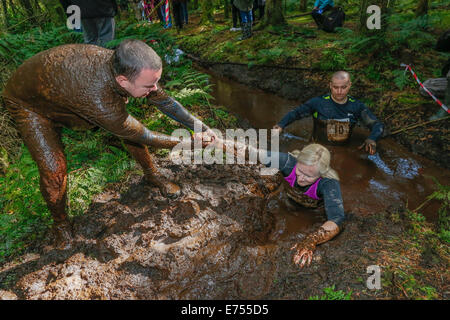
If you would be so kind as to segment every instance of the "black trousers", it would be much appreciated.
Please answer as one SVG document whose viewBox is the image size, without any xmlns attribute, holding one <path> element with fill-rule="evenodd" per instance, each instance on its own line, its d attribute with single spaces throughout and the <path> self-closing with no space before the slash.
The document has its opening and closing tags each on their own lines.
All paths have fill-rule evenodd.
<svg viewBox="0 0 450 320">
<path fill-rule="evenodd" d="M 181 3 L 172 3 L 173 13 L 175 21 L 176 27 L 180 29 L 183 27 L 183 23 L 182 8 Z"/>
<path fill-rule="evenodd" d="M 261 20 L 263 18 L 265 9 L 265 5 L 260 5 L 258 4 L 258 0 L 254 0 L 253 9 L 252 8 L 253 21 L 257 20 L 256 19 L 256 11 L 258 8 L 259 12 L 259 20 Z"/>
<path fill-rule="evenodd" d="M 241 19 L 240 12 L 238 8 L 234 6 L 233 1 L 234 0 L 230 0 L 231 7 L 232 13 L 233 27 L 236 28 L 238 27 L 237 22 L 238 17 L 239 19 L 240 25 L 241 23 Z"/>
<path fill-rule="evenodd" d="M 333 7 L 329 5 L 326 5 L 323 10 L 322 14 L 319 14 L 317 9 L 312 11 L 312 16 L 316 23 L 318 27 L 321 27 L 325 18 L 323 14 L 324 12 L 332 9 Z"/>
</svg>

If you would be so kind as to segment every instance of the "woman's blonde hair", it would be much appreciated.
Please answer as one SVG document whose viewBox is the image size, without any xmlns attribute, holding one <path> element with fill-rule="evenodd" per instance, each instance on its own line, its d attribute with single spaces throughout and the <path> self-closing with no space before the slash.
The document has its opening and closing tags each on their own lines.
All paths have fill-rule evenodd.
<svg viewBox="0 0 450 320">
<path fill-rule="evenodd" d="M 337 172 L 330 167 L 330 160 L 331 156 L 329 150 L 323 146 L 319 144 L 310 144 L 306 146 L 300 151 L 296 150 L 292 151 L 291 154 L 296 157 L 297 161 L 305 165 L 314 165 L 318 167 L 320 177 L 324 178 L 328 178 L 332 179 L 339 180 Z"/>
</svg>

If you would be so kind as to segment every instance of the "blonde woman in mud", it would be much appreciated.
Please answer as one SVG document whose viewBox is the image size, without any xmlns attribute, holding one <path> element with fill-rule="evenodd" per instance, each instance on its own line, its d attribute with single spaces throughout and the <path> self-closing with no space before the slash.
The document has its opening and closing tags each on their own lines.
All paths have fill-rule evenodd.
<svg viewBox="0 0 450 320">
<path fill-rule="evenodd" d="M 319 144 L 309 144 L 300 151 L 296 150 L 291 153 L 279 153 L 278 167 L 284 178 L 285 188 L 287 196 L 297 203 L 303 206 L 312 208 L 317 207 L 323 203 L 327 217 L 327 221 L 316 231 L 310 234 L 302 241 L 291 248 L 296 251 L 293 259 L 295 264 L 298 264 L 302 268 L 305 264 L 310 265 L 316 246 L 333 238 L 339 233 L 345 218 L 342 198 L 341 194 L 338 174 L 330 166 L 330 153 L 327 148 Z M 271 166 L 270 159 L 272 154 L 268 152 L 268 160 L 265 166 Z"/>
</svg>

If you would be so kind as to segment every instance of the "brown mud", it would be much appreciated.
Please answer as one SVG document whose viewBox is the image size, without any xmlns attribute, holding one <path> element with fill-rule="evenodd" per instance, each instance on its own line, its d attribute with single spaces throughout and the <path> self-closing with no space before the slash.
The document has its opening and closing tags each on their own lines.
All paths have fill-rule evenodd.
<svg viewBox="0 0 450 320">
<path fill-rule="evenodd" d="M 0 267 L 0 294 L 1 298 L 38 299 L 304 299 L 322 293 L 322 289 L 334 285 L 348 293 L 351 289 L 355 299 L 392 298 L 406 298 L 391 286 L 375 291 L 367 290 L 365 282 L 367 265 L 385 265 L 382 253 L 388 249 L 388 240 L 402 236 L 406 226 L 399 222 L 394 223 L 388 218 L 393 213 L 403 210 L 392 206 L 381 214 L 366 215 L 347 211 L 347 223 L 342 233 L 316 250 L 312 266 L 300 269 L 292 263 L 291 247 L 309 232 L 318 227 L 326 220 L 323 210 L 288 209 L 276 198 L 267 201 L 267 197 L 281 181 L 281 175 L 261 177 L 257 166 L 227 165 L 177 166 L 168 161 L 159 160 L 161 171 L 175 180 L 182 188 L 182 196 L 174 201 L 163 197 L 157 188 L 147 186 L 139 176 L 132 176 L 127 190 L 121 191 L 113 187 L 96 197 L 86 215 L 75 217 L 73 222 L 76 241 L 72 250 L 58 251 L 50 245 L 50 239 L 29 248 L 28 253 Z M 429 269 L 444 274 L 448 266 L 440 255 Z M 449 278 L 433 277 L 426 282 L 437 288 L 445 286 Z M 431 257 L 423 256 L 420 261 L 431 261 L 436 258 L 435 254 Z M 446 298 L 444 289 L 438 291 L 440 298 Z"/>
</svg>

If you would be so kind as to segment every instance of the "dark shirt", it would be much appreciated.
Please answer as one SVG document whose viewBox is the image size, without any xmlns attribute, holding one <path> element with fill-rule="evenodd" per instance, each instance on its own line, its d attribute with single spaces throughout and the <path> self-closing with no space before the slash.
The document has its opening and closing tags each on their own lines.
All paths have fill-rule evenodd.
<svg viewBox="0 0 450 320">
<path fill-rule="evenodd" d="M 335 222 L 340 227 L 345 220 L 345 216 L 339 181 L 328 178 L 323 178 L 318 182 L 317 194 L 320 199 L 323 199 L 325 210 L 328 220 Z M 279 152 L 278 155 L 278 166 L 273 166 L 278 168 L 284 177 L 289 176 L 297 163 L 297 159 L 293 156 L 291 154 Z M 303 192 L 306 192 L 310 186 L 303 187 L 298 185 L 296 180 L 294 187 L 299 189 Z M 271 152 L 267 151 L 267 159 L 268 163 L 265 163 L 266 166 L 271 167 Z"/>
<path fill-rule="evenodd" d="M 118 8 L 116 0 L 60 0 L 60 2 L 63 7 L 65 12 L 67 11 L 67 7 L 71 5 L 76 5 L 80 7 L 81 13 L 81 19 L 98 18 L 114 17 L 118 12 Z"/>
<path fill-rule="evenodd" d="M 349 95 L 346 104 L 339 104 L 333 101 L 330 94 L 309 99 L 305 104 L 299 106 L 286 114 L 278 124 L 280 127 L 284 128 L 296 120 L 304 118 L 308 116 L 312 116 L 321 120 L 328 120 L 332 119 L 347 120 L 353 125 L 359 121 L 371 129 L 371 133 L 368 138 L 372 140 L 377 141 L 383 133 L 384 127 L 383 123 L 379 121 L 376 117 L 365 105 L 365 104 L 350 96 Z"/>
</svg>

